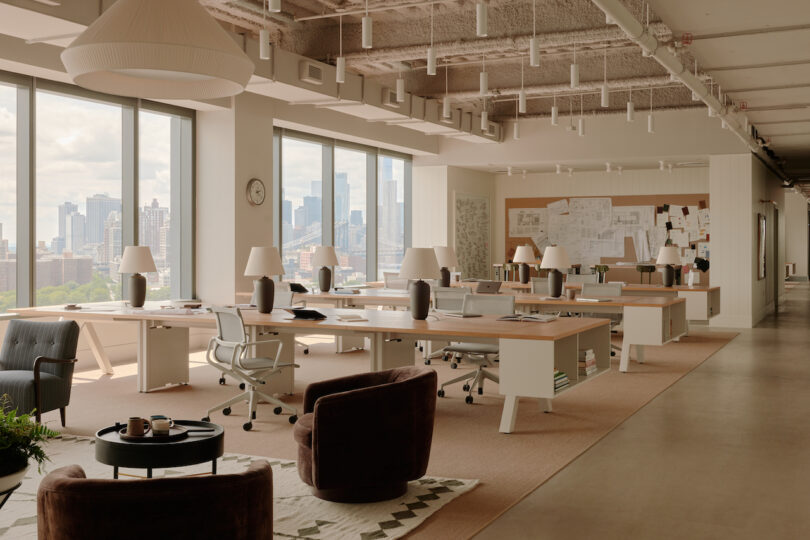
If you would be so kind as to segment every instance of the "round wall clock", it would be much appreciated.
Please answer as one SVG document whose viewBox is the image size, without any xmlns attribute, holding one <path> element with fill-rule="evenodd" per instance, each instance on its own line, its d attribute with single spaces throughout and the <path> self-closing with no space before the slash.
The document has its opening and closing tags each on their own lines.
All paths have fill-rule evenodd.
<svg viewBox="0 0 810 540">
<path fill-rule="evenodd" d="M 263 183 L 260 179 L 254 178 L 248 182 L 246 192 L 248 201 L 253 205 L 259 206 L 264 202 L 266 195 L 266 191 Z"/>
</svg>

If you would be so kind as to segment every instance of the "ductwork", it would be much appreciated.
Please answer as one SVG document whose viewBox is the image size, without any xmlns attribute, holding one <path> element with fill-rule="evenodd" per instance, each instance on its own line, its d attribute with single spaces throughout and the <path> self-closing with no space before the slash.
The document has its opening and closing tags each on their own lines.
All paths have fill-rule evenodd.
<svg viewBox="0 0 810 540">
<path fill-rule="evenodd" d="M 593 4 L 597 6 L 637 44 L 650 56 L 666 69 L 673 77 L 679 80 L 722 118 L 730 129 L 745 143 L 754 154 L 785 182 L 791 181 L 781 169 L 757 144 L 751 134 L 740 119 L 740 115 L 735 113 L 729 109 L 711 94 L 710 90 L 681 63 L 680 59 L 659 42 L 653 34 L 647 31 L 644 27 L 624 5 L 620 0 L 592 0 Z"/>
</svg>

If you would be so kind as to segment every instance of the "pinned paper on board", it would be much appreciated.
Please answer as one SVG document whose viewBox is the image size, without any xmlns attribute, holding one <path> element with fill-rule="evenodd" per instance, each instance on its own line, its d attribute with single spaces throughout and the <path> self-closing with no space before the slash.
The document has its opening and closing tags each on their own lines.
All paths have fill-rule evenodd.
<svg viewBox="0 0 810 540">
<path fill-rule="evenodd" d="M 705 259 L 709 258 L 709 242 L 699 242 L 697 245 L 697 257 Z"/>
<path fill-rule="evenodd" d="M 547 210 L 544 208 L 511 208 L 508 213 L 509 221 L 509 237 L 532 237 L 547 233 Z"/>
<path fill-rule="evenodd" d="M 569 212 L 569 205 L 567 199 L 563 199 L 547 204 L 547 210 L 549 214 L 563 214 Z"/>
</svg>

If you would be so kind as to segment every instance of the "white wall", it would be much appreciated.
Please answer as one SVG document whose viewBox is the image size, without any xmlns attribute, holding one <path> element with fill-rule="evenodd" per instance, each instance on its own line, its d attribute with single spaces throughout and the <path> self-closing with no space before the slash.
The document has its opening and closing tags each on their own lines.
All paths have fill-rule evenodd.
<svg viewBox="0 0 810 540">
<path fill-rule="evenodd" d="M 784 237 L 785 233 L 784 222 L 784 190 L 779 184 L 777 177 L 772 173 L 757 159 L 750 155 L 752 183 L 751 206 L 754 225 L 751 241 L 753 254 L 753 260 L 751 277 L 752 281 L 752 325 L 755 325 L 774 309 L 776 299 L 784 294 L 784 254 L 785 248 Z M 758 279 L 758 213 L 766 217 L 766 271 L 764 279 Z"/>
<path fill-rule="evenodd" d="M 655 170 L 630 170 L 622 173 L 590 172 L 575 173 L 571 178 L 565 174 L 529 174 L 525 180 L 519 175 L 497 175 L 495 183 L 495 193 L 496 209 L 493 213 L 494 225 L 494 242 L 493 261 L 502 263 L 505 259 L 505 199 L 510 198 L 545 197 L 583 197 L 632 195 L 709 193 L 709 167 L 693 168 L 673 169 L 672 174 Z M 710 208 L 714 202 L 709 200 Z"/>
<path fill-rule="evenodd" d="M 786 247 L 785 256 L 785 261 L 789 263 L 796 263 L 796 276 L 808 278 L 808 202 L 804 195 L 787 191 L 785 195 L 785 243 Z"/>
<path fill-rule="evenodd" d="M 449 245 L 449 222 L 450 208 L 448 204 L 448 171 L 446 166 L 412 167 L 412 247 L 428 247 Z"/>
</svg>

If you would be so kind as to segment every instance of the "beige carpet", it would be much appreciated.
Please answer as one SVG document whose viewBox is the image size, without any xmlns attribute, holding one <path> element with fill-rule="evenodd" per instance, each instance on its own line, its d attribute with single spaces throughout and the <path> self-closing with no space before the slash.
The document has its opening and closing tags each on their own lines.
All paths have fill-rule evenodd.
<svg viewBox="0 0 810 540">
<path fill-rule="evenodd" d="M 452 502 L 414 531 L 412 538 L 466 538 L 471 536 L 548 479 L 649 401 L 704 361 L 737 334 L 703 331 L 667 346 L 647 348 L 647 361 L 643 366 L 631 361 L 629 373 L 619 373 L 616 359 L 612 370 L 572 389 L 554 400 L 554 414 L 542 414 L 537 400 L 521 399 L 516 431 L 508 435 L 498 433 L 502 401 L 495 384 L 489 385 L 484 396 L 476 396 L 476 404 L 466 405 L 460 386 L 448 387 L 448 397 L 439 400 L 429 475 L 481 479 L 475 490 Z M 133 363 L 116 367 L 116 375 L 111 378 L 92 370 L 77 373 L 66 432 L 90 436 L 98 428 L 133 415 L 167 414 L 175 418 L 199 419 L 209 405 L 222 401 L 239 390 L 232 385 L 219 386 L 216 372 L 205 364 L 202 352 L 192 357 L 191 385 L 147 394 L 137 394 Z M 253 431 L 243 432 L 246 406 L 236 407 L 229 418 L 215 412 L 212 420 L 226 427 L 226 451 L 295 460 L 296 448 L 286 416 L 276 417 L 266 405 L 260 407 Z M 368 352 L 359 352 L 335 355 L 332 343 L 313 336 L 310 356 L 297 353 L 297 361 L 303 366 L 296 372 L 296 394 L 290 401 L 300 406 L 302 392 L 308 382 L 368 370 Z M 436 367 L 441 382 L 459 373 L 440 361 Z M 58 425 L 58 413 L 49 413 L 43 418 L 53 427 Z"/>
</svg>

